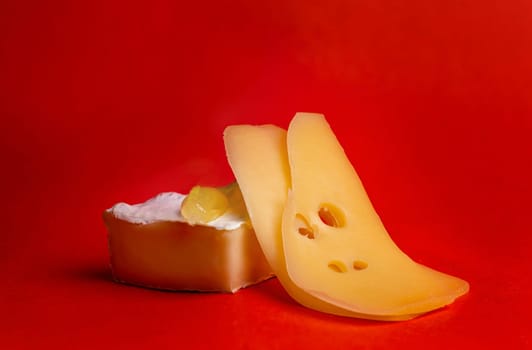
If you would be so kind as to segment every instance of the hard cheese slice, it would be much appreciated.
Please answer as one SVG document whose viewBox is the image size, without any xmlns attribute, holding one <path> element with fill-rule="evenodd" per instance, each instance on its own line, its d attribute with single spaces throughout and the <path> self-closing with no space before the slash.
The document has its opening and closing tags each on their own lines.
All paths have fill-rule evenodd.
<svg viewBox="0 0 532 350">
<path fill-rule="evenodd" d="M 282 223 L 283 248 L 289 278 L 304 291 L 327 303 L 358 313 L 383 316 L 420 314 L 445 306 L 469 290 L 468 283 L 460 279 L 431 269 L 413 261 L 395 245 L 372 206 L 360 180 L 332 131 L 322 115 L 314 114 L 298 114 L 291 122 L 288 132 L 287 140 L 292 188 L 287 200 Z"/>
<path fill-rule="evenodd" d="M 268 261 L 277 274 L 279 267 L 283 265 L 284 257 L 280 254 L 281 244 L 281 220 L 290 178 L 286 147 L 286 131 L 273 125 L 254 126 L 248 125 L 236 125 L 227 127 L 224 132 L 224 143 L 228 160 L 241 191 L 251 221 L 259 242 Z"/>
<path fill-rule="evenodd" d="M 286 131 L 273 125 L 254 126 L 248 125 L 237 125 L 226 128 L 224 135 L 224 142 L 229 163 L 234 173 L 241 190 L 252 223 L 259 243 L 269 264 L 288 294 L 298 302 L 306 307 L 327 313 L 345 316 L 379 320 L 405 320 L 416 316 L 416 314 L 404 315 L 373 315 L 354 312 L 331 304 L 311 295 L 293 283 L 288 276 L 283 250 L 281 231 L 282 214 L 287 197 L 290 180 L 289 168 L 286 145 Z"/>
</svg>

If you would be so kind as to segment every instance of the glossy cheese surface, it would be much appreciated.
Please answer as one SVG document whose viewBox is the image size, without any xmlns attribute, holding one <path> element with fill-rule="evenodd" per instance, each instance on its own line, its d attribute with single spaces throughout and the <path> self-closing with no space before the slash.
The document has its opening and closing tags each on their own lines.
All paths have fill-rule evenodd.
<svg viewBox="0 0 532 350">
<path fill-rule="evenodd" d="M 225 128 L 224 139 L 228 160 L 240 187 L 253 226 L 262 249 L 275 274 L 287 292 L 294 300 L 307 307 L 318 311 L 345 316 L 379 320 L 403 320 L 411 318 L 417 315 L 384 316 L 376 315 L 366 315 L 350 311 L 319 299 L 300 288 L 289 278 L 284 255 L 281 231 L 282 227 L 282 217 L 290 182 L 290 175 L 286 145 L 286 130 L 272 125 L 253 126 L 249 125 L 236 125 Z"/>
<path fill-rule="evenodd" d="M 309 121 L 310 130 L 315 129 L 313 121 L 332 132 L 320 114 L 297 114 L 291 127 L 291 141 L 287 143 L 286 130 L 270 125 L 257 126 L 241 125 L 228 127 L 223 135 L 229 162 L 241 189 L 251 220 L 264 253 L 282 285 L 293 298 L 304 306 L 323 312 L 346 316 L 378 320 L 406 320 L 449 303 L 468 290 L 467 282 L 435 271 L 414 262 L 399 250 L 390 238 L 371 204 L 359 179 L 333 134 L 323 138 L 301 129 L 296 125 Z M 346 237 L 336 240 L 325 240 L 318 227 L 324 232 L 335 229 L 334 225 L 343 225 L 343 231 L 351 230 L 353 218 L 358 230 L 367 231 L 359 240 L 369 240 L 356 248 L 359 242 Z M 355 277 L 368 276 L 354 288 L 349 278 L 353 273 Z M 323 172 L 319 169 L 331 166 L 328 162 L 333 162 L 333 168 Z M 408 293 L 396 292 L 404 287 L 411 289 Z M 396 268 L 404 269 L 403 273 L 395 274 Z M 357 292 L 363 296 L 358 299 L 352 299 Z M 309 233 L 318 235 L 309 240 Z M 396 293 L 396 297 L 390 298 L 390 294 Z"/>
<path fill-rule="evenodd" d="M 372 206 L 359 178 L 324 117 L 317 114 L 298 114 L 292 121 L 288 130 L 287 145 L 291 177 L 291 187 L 283 217 L 283 246 L 289 278 L 297 285 L 309 293 L 327 302 L 355 312 L 378 315 L 403 315 L 428 312 L 451 303 L 459 296 L 467 292 L 469 287 L 464 280 L 430 269 L 413 261 L 395 245 Z"/>
</svg>

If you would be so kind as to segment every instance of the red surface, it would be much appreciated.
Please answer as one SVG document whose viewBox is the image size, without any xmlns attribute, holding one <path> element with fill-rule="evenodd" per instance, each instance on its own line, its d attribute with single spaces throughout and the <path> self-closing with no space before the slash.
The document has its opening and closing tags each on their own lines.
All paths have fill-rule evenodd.
<svg viewBox="0 0 532 350">
<path fill-rule="evenodd" d="M 211 1 L 23 1 L 7 0 L 0 2 L 0 94 L 3 228 L 0 234 L 0 349 L 189 348 L 400 348 L 532 348 L 531 323 L 532 300 L 529 254 L 531 250 L 532 60 L 532 1 L 326 1 Z M 224 157 L 221 134 L 226 125 L 238 123 L 274 123 L 285 126 L 296 111 L 324 112 L 357 169 L 377 209 L 397 244 L 418 261 L 469 280 L 471 293 L 447 309 L 404 323 L 377 323 L 330 316 L 304 309 L 290 300 L 275 279 L 233 295 L 217 294 L 167 293 L 120 285 L 111 281 L 101 211 L 118 201 L 138 202 L 165 190 L 187 191 L 194 183 L 222 184 L 233 179 Z"/>
</svg>

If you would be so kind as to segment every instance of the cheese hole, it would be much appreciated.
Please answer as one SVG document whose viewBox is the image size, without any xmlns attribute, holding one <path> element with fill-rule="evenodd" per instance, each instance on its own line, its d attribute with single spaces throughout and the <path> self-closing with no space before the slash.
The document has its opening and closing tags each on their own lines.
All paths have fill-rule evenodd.
<svg viewBox="0 0 532 350">
<path fill-rule="evenodd" d="M 368 263 L 364 261 L 359 260 L 355 260 L 353 263 L 353 269 L 358 270 L 363 270 L 367 268 L 368 267 Z"/>
<path fill-rule="evenodd" d="M 345 224 L 345 219 L 343 213 L 340 209 L 335 206 L 331 204 L 322 204 L 319 209 L 318 214 L 322 222 L 328 226 L 335 227 L 343 227 Z"/>
<path fill-rule="evenodd" d="M 313 231 L 307 228 L 302 227 L 298 229 L 299 234 L 305 236 L 310 239 L 314 239 L 314 235 Z"/>
<path fill-rule="evenodd" d="M 307 219 L 301 214 L 296 214 L 296 216 L 295 221 L 298 233 L 310 239 L 314 239 L 315 238 L 314 231 L 310 226 Z"/>
<path fill-rule="evenodd" d="M 336 272 L 342 273 L 347 272 L 347 269 L 344 263 L 340 261 L 336 261 L 336 260 L 328 263 L 328 268 Z"/>
</svg>

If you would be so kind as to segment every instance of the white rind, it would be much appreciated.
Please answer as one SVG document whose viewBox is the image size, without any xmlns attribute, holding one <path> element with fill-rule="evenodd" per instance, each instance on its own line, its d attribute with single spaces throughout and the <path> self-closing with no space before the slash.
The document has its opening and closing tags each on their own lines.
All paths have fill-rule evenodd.
<svg viewBox="0 0 532 350">
<path fill-rule="evenodd" d="M 187 223 L 180 211 L 181 205 L 186 195 L 174 192 L 163 192 L 143 203 L 133 205 L 121 202 L 106 210 L 117 218 L 131 223 L 140 224 L 147 224 L 164 221 Z M 245 213 L 237 213 L 229 211 L 218 218 L 204 225 L 210 227 L 220 230 L 233 230 L 238 228 L 246 222 Z"/>
</svg>

